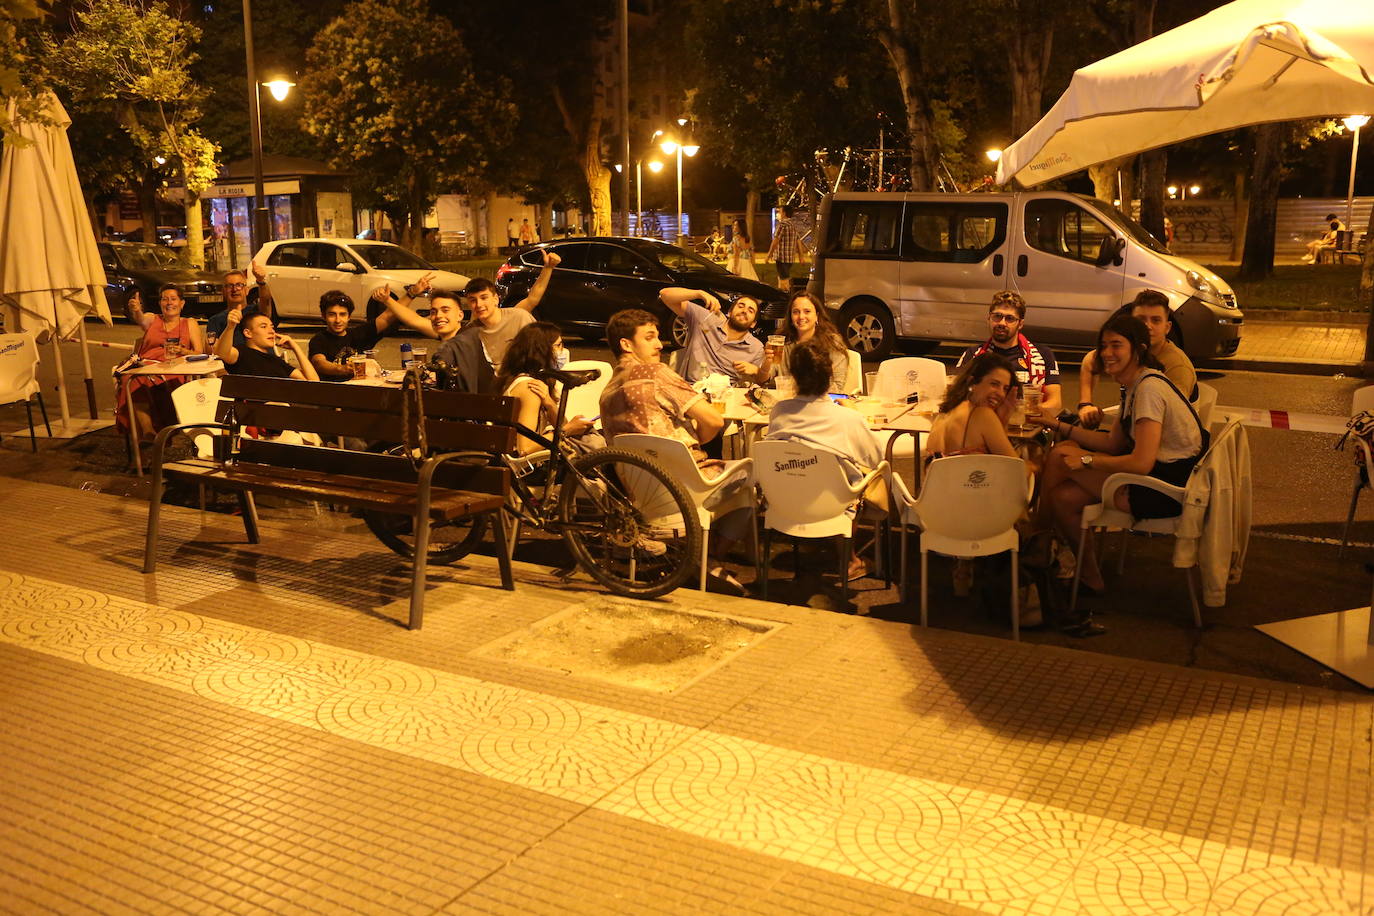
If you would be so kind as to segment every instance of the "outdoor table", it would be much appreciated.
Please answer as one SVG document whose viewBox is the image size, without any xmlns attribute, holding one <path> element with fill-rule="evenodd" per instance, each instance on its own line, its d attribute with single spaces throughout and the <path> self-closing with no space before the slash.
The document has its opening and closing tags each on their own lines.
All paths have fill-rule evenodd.
<svg viewBox="0 0 1374 916">
<path fill-rule="evenodd" d="M 226 368 L 224 363 L 216 357 L 192 361 L 183 356 L 173 359 L 144 365 L 124 370 L 119 373 L 128 415 L 130 448 L 136 475 L 143 476 L 138 432 L 132 407 L 131 379 L 138 376 L 164 376 L 186 378 L 193 378 L 224 375 Z"/>
</svg>

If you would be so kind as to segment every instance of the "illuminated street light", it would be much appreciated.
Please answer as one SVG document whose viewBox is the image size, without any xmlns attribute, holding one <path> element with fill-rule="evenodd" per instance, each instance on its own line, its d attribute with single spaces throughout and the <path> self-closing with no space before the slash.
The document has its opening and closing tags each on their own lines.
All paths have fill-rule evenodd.
<svg viewBox="0 0 1374 916">
<path fill-rule="evenodd" d="M 279 102 L 285 101 L 291 90 L 296 84 L 287 80 L 278 78 L 261 83 L 264 87 L 268 88 L 270 93 L 275 100 Z"/>
<path fill-rule="evenodd" d="M 1352 148 L 1347 197 L 1347 211 L 1346 228 L 1350 231 L 1353 218 L 1353 196 L 1360 129 L 1371 121 L 1369 115 L 1353 115 L 1343 119 L 1342 123 L 1352 134 Z"/>
<path fill-rule="evenodd" d="M 1171 199 L 1177 197 L 1179 190 L 1178 186 L 1174 185 L 1171 185 L 1166 188 L 1168 194 Z"/>
<path fill-rule="evenodd" d="M 1194 184 L 1189 187 L 1188 192 L 1195 197 L 1201 192 L 1201 186 Z"/>
<path fill-rule="evenodd" d="M 1003 152 L 1001 149 L 995 148 L 991 148 L 985 151 L 985 155 L 990 162 L 995 163 L 999 162 Z"/>
<path fill-rule="evenodd" d="M 700 150 L 700 146 L 692 137 L 682 142 L 671 136 L 666 136 L 660 144 L 660 149 L 667 155 L 675 155 L 677 167 L 677 220 L 676 241 L 680 244 L 683 237 L 682 225 L 683 221 L 683 156 L 693 157 Z M 687 124 L 685 119 L 679 119 L 680 126 Z"/>
<path fill-rule="evenodd" d="M 652 173 L 659 173 L 663 168 L 663 163 L 659 160 L 651 160 L 648 165 Z"/>
</svg>

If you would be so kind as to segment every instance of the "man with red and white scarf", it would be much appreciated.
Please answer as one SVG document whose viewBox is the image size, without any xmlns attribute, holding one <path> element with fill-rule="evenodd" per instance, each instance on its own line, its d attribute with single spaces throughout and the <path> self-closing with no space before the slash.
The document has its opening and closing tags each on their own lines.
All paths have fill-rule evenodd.
<svg viewBox="0 0 1374 916">
<path fill-rule="evenodd" d="M 1022 332 L 1025 314 L 1025 302 L 1017 292 L 1004 290 L 994 294 L 987 318 L 991 335 L 984 343 L 971 346 L 964 352 L 957 365 L 961 367 L 976 356 L 991 351 L 1009 359 L 1016 368 L 1016 382 L 1023 390 L 1028 385 L 1039 388 L 1043 391 L 1042 410 L 1045 415 L 1053 416 L 1059 413 L 1062 406 L 1060 374 L 1054 354 L 1049 348 L 1032 344 Z"/>
</svg>

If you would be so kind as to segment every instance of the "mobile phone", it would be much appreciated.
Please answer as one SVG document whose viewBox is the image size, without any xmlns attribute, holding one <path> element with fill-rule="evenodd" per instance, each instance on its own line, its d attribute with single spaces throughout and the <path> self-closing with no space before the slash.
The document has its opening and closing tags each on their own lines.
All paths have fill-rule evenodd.
<svg viewBox="0 0 1374 916">
<path fill-rule="evenodd" d="M 850 399 L 848 395 L 841 393 L 829 393 L 829 397 L 832 401 L 839 402 Z"/>
<path fill-rule="evenodd" d="M 390 297 L 393 301 L 399 302 L 399 298 L 395 292 L 388 287 L 388 293 Z"/>
<path fill-rule="evenodd" d="M 208 360 L 211 356 L 208 354 L 192 354 L 185 357 L 187 362 Z"/>
</svg>

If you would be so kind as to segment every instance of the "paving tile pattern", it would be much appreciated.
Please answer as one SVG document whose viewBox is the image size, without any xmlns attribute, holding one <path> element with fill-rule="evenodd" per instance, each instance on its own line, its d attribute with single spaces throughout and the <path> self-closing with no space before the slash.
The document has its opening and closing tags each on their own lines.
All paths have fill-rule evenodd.
<svg viewBox="0 0 1374 916">
<path fill-rule="evenodd" d="M 219 518 L 201 530 L 196 512 L 169 512 L 164 572 L 136 574 L 139 505 L 26 484 L 1 494 L 0 619 L 0 757 L 11 764 L 0 803 L 0 909 L 16 912 L 618 912 L 1369 913 L 1374 901 L 1369 865 L 1371 704 L 1363 698 L 1190 672 L 745 601 L 709 598 L 712 609 L 785 622 L 776 634 L 672 698 L 470 657 L 467 651 L 587 598 L 586 588 L 525 567 L 515 596 L 485 587 L 493 572 L 484 560 L 438 577 L 423 632 L 404 632 L 404 569 L 364 542 L 308 543 L 270 527 L 264 544 L 250 548 Z M 673 599 L 685 609 L 709 600 L 685 591 Z"/>
<path fill-rule="evenodd" d="M 1247 321 L 1244 327 L 1239 357 L 1246 360 L 1272 360 L 1347 365 L 1362 362 L 1365 347 L 1366 327 L 1354 325 L 1322 325 L 1279 322 Z"/>
</svg>

